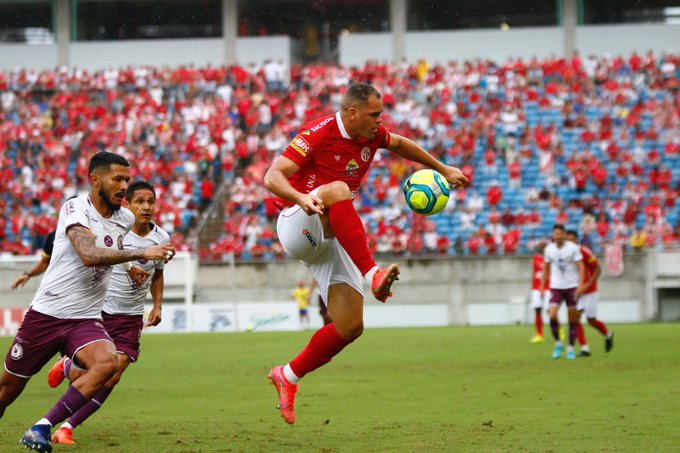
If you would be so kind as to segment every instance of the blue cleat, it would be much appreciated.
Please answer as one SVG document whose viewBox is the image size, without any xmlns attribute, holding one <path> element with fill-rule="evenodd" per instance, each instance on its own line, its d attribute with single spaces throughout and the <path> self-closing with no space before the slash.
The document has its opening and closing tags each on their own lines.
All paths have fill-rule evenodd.
<svg viewBox="0 0 680 453">
<path fill-rule="evenodd" d="M 552 354 L 552 358 L 554 359 L 558 359 L 561 357 L 563 350 L 563 345 L 559 344 L 557 346 L 556 344 Z"/>
<path fill-rule="evenodd" d="M 40 453 L 52 453 L 52 446 L 50 443 L 50 438 L 51 426 L 44 424 L 46 425 L 35 425 L 28 430 L 20 439 L 20 443 L 29 449 L 34 450 Z"/>
<path fill-rule="evenodd" d="M 573 350 L 569 350 L 567 353 L 566 358 L 569 360 L 574 360 L 576 357 L 576 355 L 574 351 Z"/>
</svg>

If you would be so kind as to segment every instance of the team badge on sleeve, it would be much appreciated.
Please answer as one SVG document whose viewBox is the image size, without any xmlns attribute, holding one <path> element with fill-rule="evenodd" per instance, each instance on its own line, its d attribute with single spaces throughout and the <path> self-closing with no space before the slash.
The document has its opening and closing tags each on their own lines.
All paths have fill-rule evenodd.
<svg viewBox="0 0 680 453">
<path fill-rule="evenodd" d="M 290 146 L 305 158 L 310 151 L 311 151 L 311 147 L 307 141 L 300 135 L 298 135 L 291 141 Z"/>
</svg>

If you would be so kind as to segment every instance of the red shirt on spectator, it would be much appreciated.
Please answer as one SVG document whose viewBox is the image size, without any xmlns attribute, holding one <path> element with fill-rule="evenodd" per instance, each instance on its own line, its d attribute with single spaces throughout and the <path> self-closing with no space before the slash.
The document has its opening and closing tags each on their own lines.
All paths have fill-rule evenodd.
<svg viewBox="0 0 680 453">
<path fill-rule="evenodd" d="M 499 204 L 502 198 L 503 193 L 501 188 L 497 185 L 493 185 L 488 189 L 487 194 L 487 201 L 490 206 L 495 206 Z"/>
</svg>

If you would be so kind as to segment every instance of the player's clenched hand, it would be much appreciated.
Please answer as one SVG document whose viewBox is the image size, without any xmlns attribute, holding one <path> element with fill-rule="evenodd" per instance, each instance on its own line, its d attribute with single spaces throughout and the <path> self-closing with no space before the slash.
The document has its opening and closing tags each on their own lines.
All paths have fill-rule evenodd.
<svg viewBox="0 0 680 453">
<path fill-rule="evenodd" d="M 148 319 L 146 325 L 149 326 L 154 326 L 158 325 L 161 321 L 161 309 L 159 308 L 154 307 L 151 311 L 148 317 Z"/>
<path fill-rule="evenodd" d="M 155 246 L 151 247 L 144 250 L 144 258 L 148 260 L 161 260 L 166 263 L 173 258 L 175 254 L 175 250 L 173 244 L 162 244 Z"/>
<path fill-rule="evenodd" d="M 315 195 L 311 194 L 303 194 L 298 201 L 298 205 L 304 210 L 307 215 L 323 214 L 324 210 L 324 204 L 322 199 Z"/>
<path fill-rule="evenodd" d="M 150 274 L 137 266 L 134 266 L 129 270 L 127 272 L 130 278 L 137 286 L 141 288 L 149 277 Z"/>
<path fill-rule="evenodd" d="M 446 166 L 442 174 L 453 187 L 457 188 L 468 184 L 469 182 L 468 178 L 464 176 L 461 170 L 455 167 L 450 166 Z"/>
</svg>

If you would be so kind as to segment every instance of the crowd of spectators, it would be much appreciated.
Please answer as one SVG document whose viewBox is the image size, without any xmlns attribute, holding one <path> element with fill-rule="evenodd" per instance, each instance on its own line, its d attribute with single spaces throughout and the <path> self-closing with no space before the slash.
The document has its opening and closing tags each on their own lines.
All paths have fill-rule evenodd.
<svg viewBox="0 0 680 453">
<path fill-rule="evenodd" d="M 607 243 L 619 243 L 630 249 L 676 247 L 680 234 L 677 200 L 680 190 L 680 55 L 642 55 L 530 60 L 512 59 L 502 63 L 480 60 L 430 66 L 426 63 L 390 65 L 369 62 L 362 67 L 345 68 L 334 64 L 285 67 L 271 60 L 260 66 L 154 68 L 139 67 L 92 72 L 74 69 L 0 72 L 0 211 L 0 253 L 27 254 L 39 248 L 65 198 L 88 189 L 86 172 L 88 157 L 101 149 L 119 153 L 131 160 L 133 178 L 146 178 L 158 189 L 157 220 L 181 250 L 196 246 L 202 260 L 265 259 L 284 256 L 275 235 L 276 203 L 261 185 L 263 173 L 300 127 L 315 117 L 336 111 L 344 89 L 350 82 L 372 82 L 383 94 L 384 122 L 388 130 L 413 138 L 446 163 L 460 167 L 471 180 L 470 187 L 455 191 L 445 211 L 431 218 L 412 214 L 406 207 L 400 190 L 404 179 L 417 168 L 381 150 L 354 203 L 365 221 L 370 244 L 375 253 L 411 256 L 485 255 L 530 253 L 536 242 L 545 238 L 557 221 L 579 229 L 586 243 L 598 251 Z M 212 209 L 219 184 L 226 184 L 225 198 L 217 200 L 225 214 L 220 236 L 211 244 L 190 244 L 186 239 L 203 211 Z"/>
</svg>

